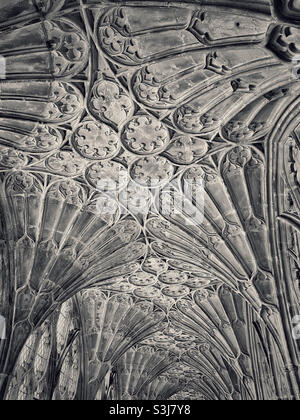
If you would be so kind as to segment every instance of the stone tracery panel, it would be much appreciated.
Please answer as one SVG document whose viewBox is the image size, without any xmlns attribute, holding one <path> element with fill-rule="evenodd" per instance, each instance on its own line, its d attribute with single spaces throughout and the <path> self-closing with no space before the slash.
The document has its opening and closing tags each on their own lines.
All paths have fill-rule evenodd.
<svg viewBox="0 0 300 420">
<path fill-rule="evenodd" d="M 298 255 L 299 211 L 298 183 L 299 140 L 297 128 L 286 129 L 280 150 L 278 166 L 272 170 L 284 174 L 276 185 L 268 181 L 277 151 L 269 149 L 274 131 L 284 112 L 299 96 L 299 82 L 293 75 L 291 64 L 299 52 L 299 11 L 295 2 L 284 0 L 246 2 L 225 0 L 205 1 L 144 2 L 140 7 L 130 2 L 51 1 L 24 3 L 22 8 L 14 1 L 4 5 L 5 15 L 0 21 L 0 52 L 6 59 L 6 80 L 0 80 L 0 159 L 1 193 L 1 311 L 8 321 L 8 342 L 13 351 L 7 356 L 7 343 L 0 343 L 1 398 L 6 391 L 7 381 L 26 342 L 59 305 L 76 294 L 82 302 L 82 337 L 73 342 L 61 367 L 60 381 L 54 393 L 56 399 L 133 397 L 138 398 L 168 398 L 175 394 L 190 397 L 189 390 L 206 399 L 300 399 L 297 346 L 289 337 L 288 324 L 297 313 L 299 302 L 299 272 Z M 156 375 L 137 390 L 124 385 L 124 369 L 134 383 L 137 374 L 132 365 L 142 345 L 176 354 L 178 366 L 170 369 L 161 376 Z M 120 306 L 135 329 L 143 310 L 153 314 L 157 327 L 129 342 L 115 326 L 120 322 L 115 309 Z M 77 378 L 79 357 L 84 350 L 88 355 L 81 389 L 67 387 L 69 371 Z M 271 216 L 268 201 L 272 194 L 278 197 L 277 225 Z M 278 231 L 283 245 L 281 255 L 274 255 L 274 234 Z M 266 380 L 270 372 L 264 345 L 272 355 L 274 382 Z M 202 342 L 204 314 L 209 318 L 204 336 L 214 344 L 208 349 Z M 202 184 L 204 209 L 196 199 L 195 186 Z M 191 365 L 200 373 L 187 381 L 184 369 Z M 279 259 L 284 267 L 285 287 L 280 291 Z M 112 346 L 112 337 L 118 337 L 120 350 Z M 19 398 L 25 395 L 26 385 L 20 383 Z M 12 296 L 12 308 L 7 307 L 8 296 Z M 245 326 L 254 332 L 248 337 Z M 166 202 L 169 212 L 161 211 Z M 134 310 L 135 305 L 141 305 L 141 311 Z M 238 314 L 237 319 L 231 317 L 235 310 Z"/>
</svg>

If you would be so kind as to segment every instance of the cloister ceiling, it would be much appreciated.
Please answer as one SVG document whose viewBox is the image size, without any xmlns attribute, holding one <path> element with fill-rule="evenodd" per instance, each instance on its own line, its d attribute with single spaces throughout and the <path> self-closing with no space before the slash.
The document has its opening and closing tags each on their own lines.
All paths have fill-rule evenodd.
<svg viewBox="0 0 300 420">
<path fill-rule="evenodd" d="M 299 337 L 293 323 L 300 313 L 299 271 L 300 105 L 300 2 L 296 0 L 109 1 L 103 0 L 0 0 L 0 208 L 0 314 L 5 321 L 6 337 L 0 340 L 0 399 L 12 399 L 229 400 L 299 400 Z"/>
</svg>

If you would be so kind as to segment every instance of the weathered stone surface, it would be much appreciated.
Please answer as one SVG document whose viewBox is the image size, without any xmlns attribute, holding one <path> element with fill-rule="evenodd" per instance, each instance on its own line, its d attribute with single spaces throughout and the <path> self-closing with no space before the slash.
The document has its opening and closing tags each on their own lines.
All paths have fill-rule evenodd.
<svg viewBox="0 0 300 420">
<path fill-rule="evenodd" d="M 2 0 L 0 7 L 0 318 L 0 399 L 89 399 L 299 400 L 300 298 L 299 280 L 300 214 L 300 117 L 299 112 L 300 2 L 292 0 L 228 0 L 120 1 Z"/>
</svg>

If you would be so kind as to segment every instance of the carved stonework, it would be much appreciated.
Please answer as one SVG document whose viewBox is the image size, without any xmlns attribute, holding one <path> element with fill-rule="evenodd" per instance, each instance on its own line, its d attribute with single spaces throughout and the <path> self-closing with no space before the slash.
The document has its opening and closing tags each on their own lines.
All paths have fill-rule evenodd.
<svg viewBox="0 0 300 420">
<path fill-rule="evenodd" d="M 300 256 L 300 126 L 299 107 L 300 85 L 297 73 L 300 50 L 300 1 L 282 0 L 143 1 L 2 0 L 0 20 L 0 400 L 299 400 L 299 378 Z"/>
<path fill-rule="evenodd" d="M 300 32 L 298 28 L 290 26 L 284 25 L 277 25 L 272 31 L 269 42 L 269 46 L 279 57 L 289 61 L 293 61 L 291 60 L 298 57 L 300 52 Z"/>
</svg>

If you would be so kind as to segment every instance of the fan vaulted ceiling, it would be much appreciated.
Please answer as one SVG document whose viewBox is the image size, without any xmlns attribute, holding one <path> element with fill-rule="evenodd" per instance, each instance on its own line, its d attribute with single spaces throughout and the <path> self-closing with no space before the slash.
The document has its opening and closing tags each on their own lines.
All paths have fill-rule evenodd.
<svg viewBox="0 0 300 420">
<path fill-rule="evenodd" d="M 0 342 L 0 399 L 175 400 L 299 400 L 299 301 L 300 151 L 300 74 L 300 2 L 285 0 L 204 0 L 200 1 L 2 0 L 0 8 L 0 209 L 0 308 L 2 335 Z"/>
</svg>

